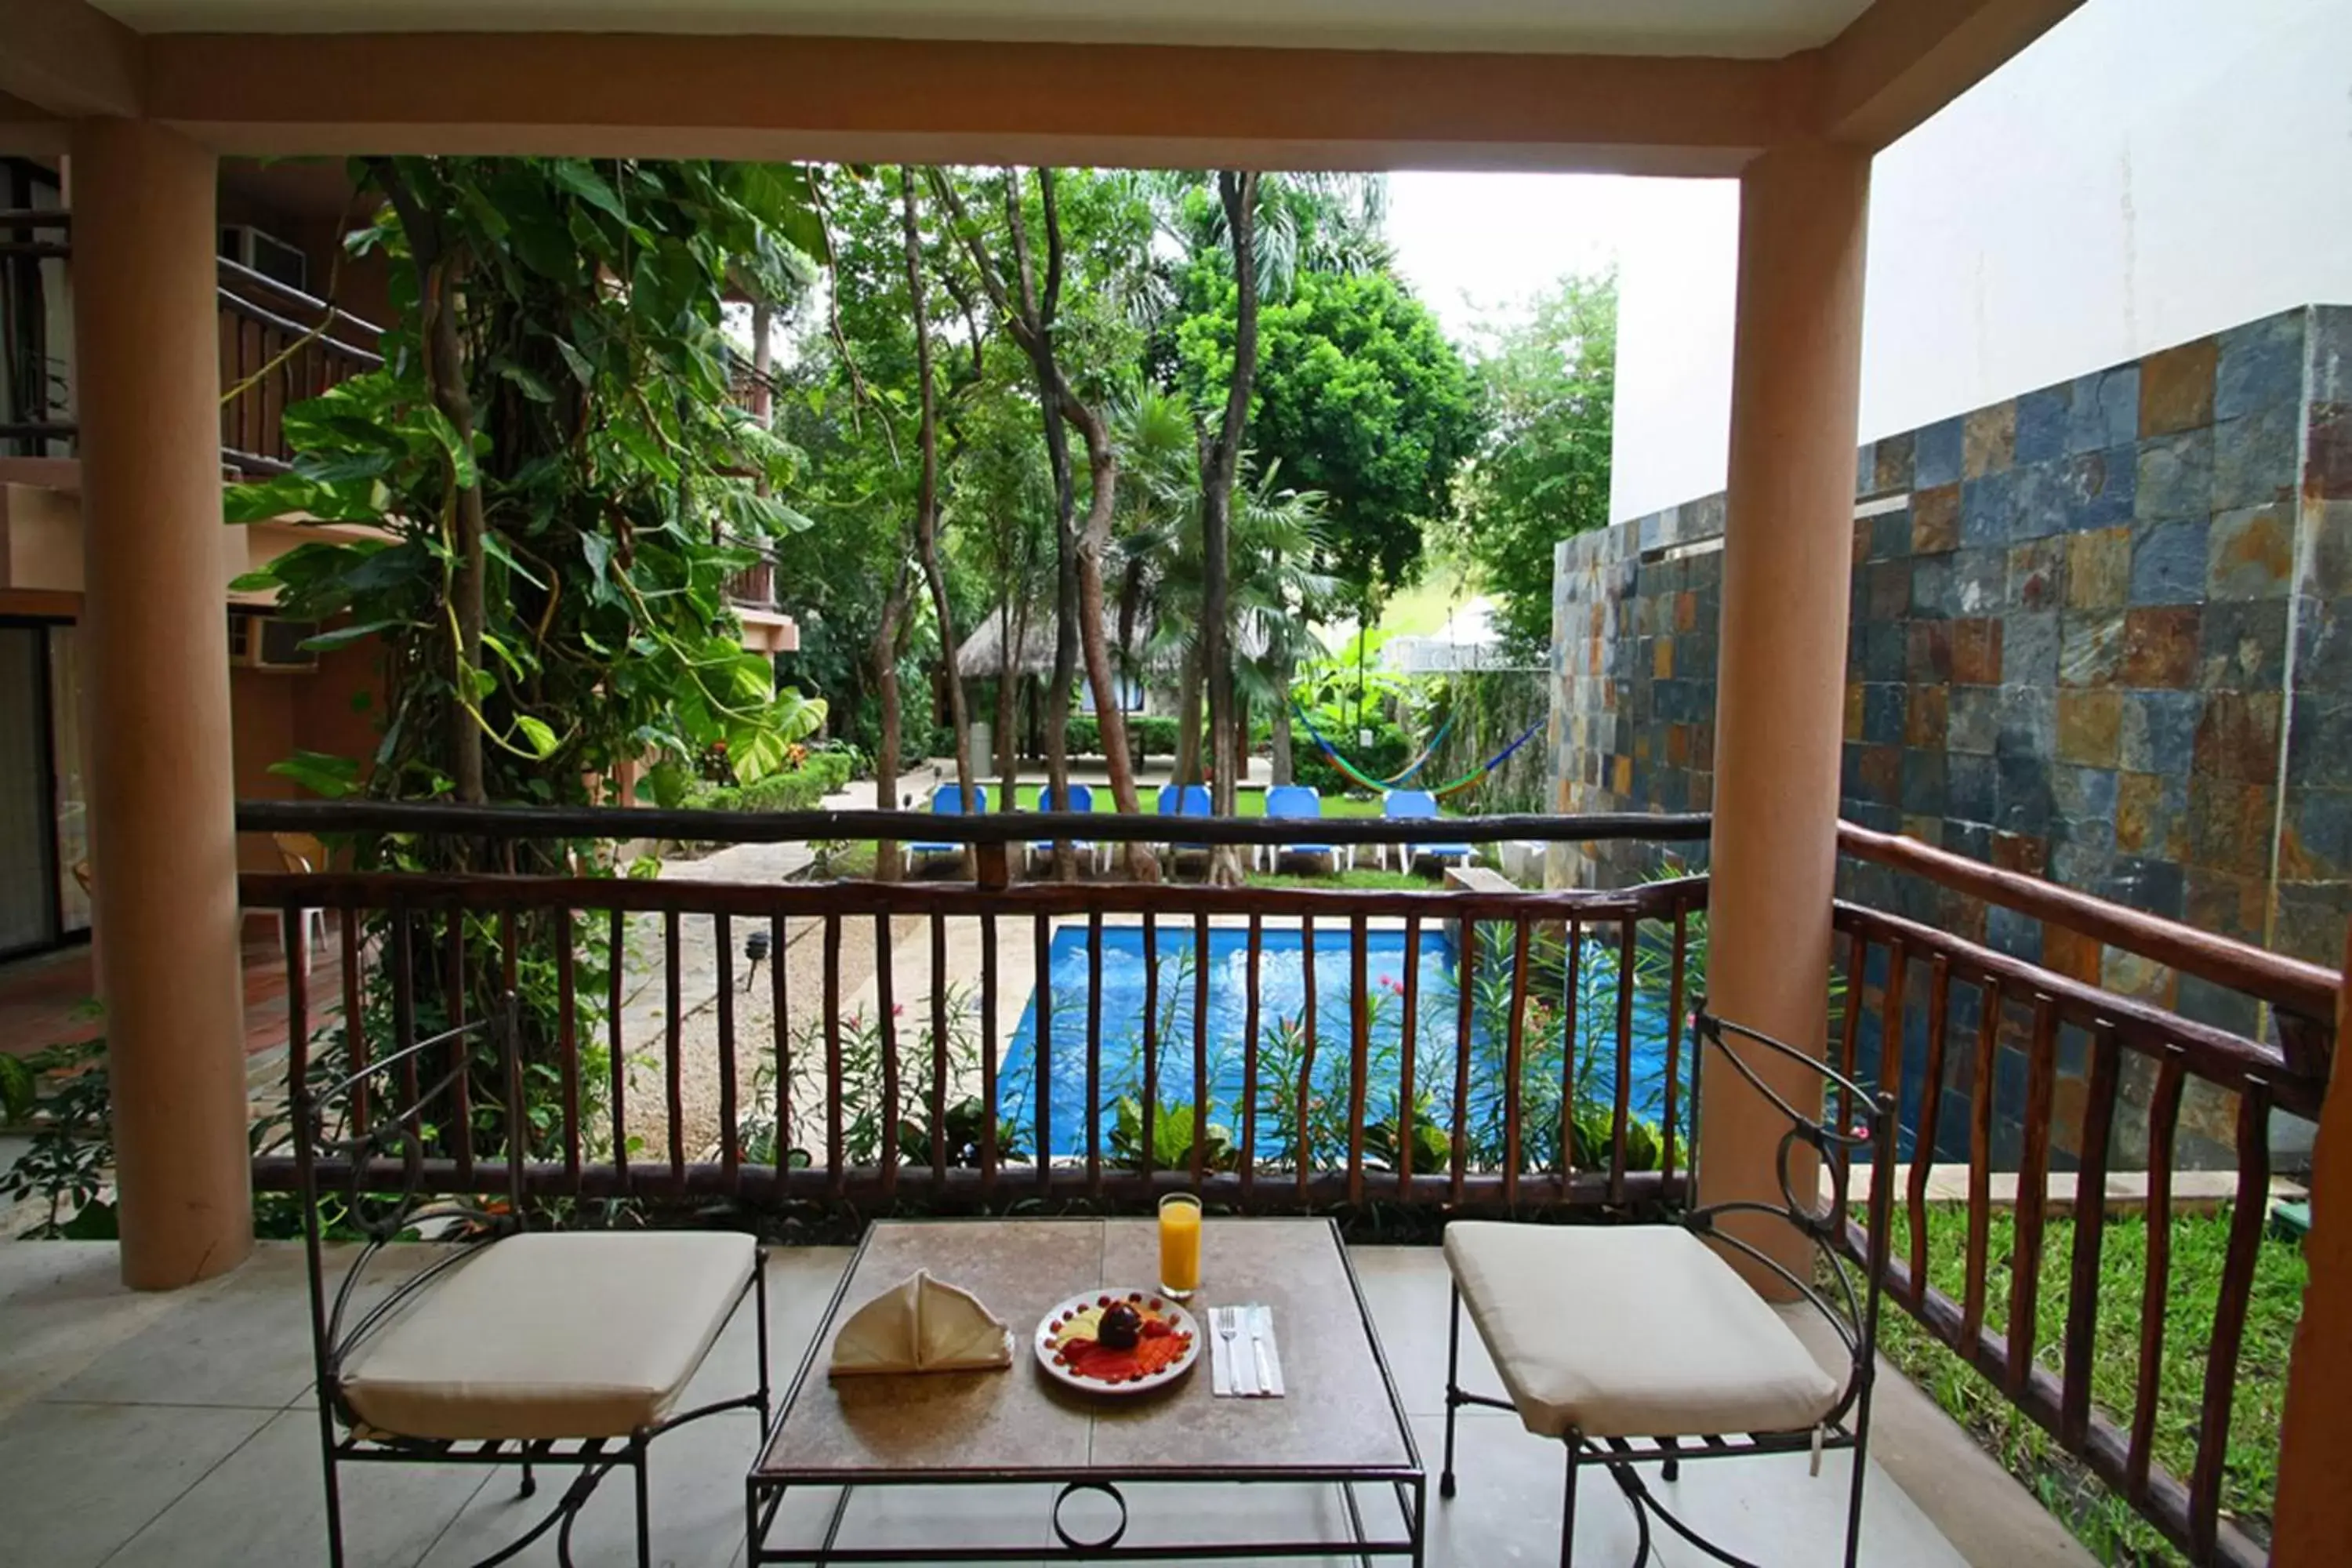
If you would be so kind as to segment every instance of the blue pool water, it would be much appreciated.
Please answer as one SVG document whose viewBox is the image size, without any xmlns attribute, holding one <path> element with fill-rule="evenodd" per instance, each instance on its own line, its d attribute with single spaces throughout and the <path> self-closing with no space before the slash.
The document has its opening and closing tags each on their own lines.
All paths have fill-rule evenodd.
<svg viewBox="0 0 2352 1568">
<path fill-rule="evenodd" d="M 1158 931 L 1155 965 L 1147 965 L 1140 927 L 1106 924 L 1101 938 L 1099 1117 L 1107 1158 L 1117 1099 L 1142 1094 L 1147 996 L 1158 993 L 1150 1029 L 1158 1047 L 1159 1104 L 1189 1106 L 1194 1098 L 1196 980 L 1190 926 Z M 1055 933 L 1049 957 L 1053 1026 L 1048 1048 L 1050 1153 L 1084 1154 L 1087 1146 L 1089 964 L 1087 931 L 1067 925 Z M 1273 1105 L 1285 1058 L 1297 1061 L 1306 1012 L 1307 964 L 1301 931 L 1267 928 L 1260 939 L 1260 1157 L 1279 1158 L 1284 1152 Z M 1208 933 L 1207 1080 L 1211 1119 L 1240 1137 L 1247 1005 L 1247 931 L 1217 927 Z M 1418 958 L 1415 1092 L 1435 1098 L 1424 1114 L 1449 1127 L 1460 1040 L 1456 951 L 1443 931 L 1424 927 Z M 1401 1090 L 1405 939 L 1402 930 L 1368 932 L 1368 994 L 1372 998 L 1367 1087 L 1368 1123 L 1393 1117 Z M 1314 1091 L 1345 1105 L 1352 1043 L 1350 932 L 1338 924 L 1314 932 Z M 1615 953 L 1595 944 L 1581 966 L 1574 1057 L 1586 1095 L 1613 1100 L 1617 977 Z M 1499 1124 L 1505 981 L 1497 966 L 1473 997 L 1471 1125 Z M 999 1074 L 999 1113 L 1033 1138 L 1037 1120 L 1037 1001 L 1025 1005 Z M 1654 1120 L 1663 1092 L 1665 1001 L 1636 988 L 1633 1109 Z M 1554 996 L 1531 1012 L 1527 1049 L 1532 1060 L 1547 1038 L 1551 1051 L 1544 1074 L 1556 1106 L 1563 997 Z"/>
</svg>

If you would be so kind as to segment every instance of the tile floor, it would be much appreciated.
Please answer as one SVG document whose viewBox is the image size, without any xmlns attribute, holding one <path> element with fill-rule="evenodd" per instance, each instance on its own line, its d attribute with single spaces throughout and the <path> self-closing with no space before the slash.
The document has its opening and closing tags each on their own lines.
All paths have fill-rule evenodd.
<svg viewBox="0 0 2352 1568">
<path fill-rule="evenodd" d="M 325 1557 L 301 1252 L 297 1245 L 272 1244 L 231 1277 L 173 1296 L 134 1295 L 119 1287 L 110 1245 L 16 1242 L 0 1246 L 0 1552 L 13 1568 L 316 1564 Z M 1456 1500 L 1437 1502 L 1433 1478 L 1441 1447 L 1447 1283 L 1434 1249 L 1363 1247 L 1353 1254 L 1431 1476 L 1431 1562 L 1468 1567 L 1556 1562 L 1562 1472 L 1557 1446 L 1529 1436 L 1505 1413 L 1464 1415 Z M 383 1466 L 345 1477 L 350 1562 L 371 1568 L 454 1568 L 488 1554 L 540 1514 L 552 1490 L 528 1505 L 515 1500 L 512 1472 Z M 1810 1479 L 1804 1458 L 1688 1467 L 1674 1493 L 1693 1522 L 1769 1564 L 1834 1562 L 1846 1494 L 1846 1457 L 1832 1455 Z M 754 1447 L 751 1417 L 730 1415 L 682 1429 L 655 1447 L 652 1462 L 656 1560 L 682 1568 L 730 1568 L 743 1559 L 742 1474 Z M 854 1508 L 855 1538 L 920 1547 L 949 1540 L 1042 1538 L 1051 1493 L 947 1494 L 897 1494 L 887 1510 Z M 780 1249 L 770 1265 L 776 1379 L 787 1382 L 849 1255 L 845 1248 Z M 1870 1481 L 1863 1556 L 1872 1563 L 1937 1568 L 1964 1561 L 1904 1492 L 1881 1472 Z M 1631 1516 L 1605 1477 L 1591 1473 L 1580 1499 L 1578 1561 L 1614 1564 L 1633 1560 Z M 1337 1518 L 1330 1496 L 1270 1489 L 1234 1500 L 1228 1521 L 1245 1541 L 1257 1529 L 1294 1531 Z M 628 1489 L 607 1485 L 583 1512 L 574 1551 L 582 1566 L 631 1562 Z M 754 1350 L 749 1317 L 738 1317 L 688 1396 L 696 1403 L 748 1384 Z M 1129 1542 L 1162 1539 L 1198 1499 L 1138 1495 Z M 1473 1333 L 1465 1339 L 1465 1379 L 1491 1379 Z M 1670 1539 L 1659 1557 L 1674 1568 L 1702 1560 Z M 541 1541 L 520 1562 L 554 1563 L 552 1542 Z"/>
<path fill-rule="evenodd" d="M 97 990 L 93 948 L 84 943 L 34 956 L 0 962 L 0 1051 L 24 1055 L 52 1044 L 92 1038 L 103 1032 L 103 1019 L 86 1007 Z M 248 1057 L 282 1060 L 286 1041 L 287 997 L 285 956 L 273 923 L 249 921 L 241 953 Z M 315 949 L 309 979 L 314 1017 L 338 1014 L 341 984 L 340 940 L 331 920 L 326 942 Z"/>
</svg>

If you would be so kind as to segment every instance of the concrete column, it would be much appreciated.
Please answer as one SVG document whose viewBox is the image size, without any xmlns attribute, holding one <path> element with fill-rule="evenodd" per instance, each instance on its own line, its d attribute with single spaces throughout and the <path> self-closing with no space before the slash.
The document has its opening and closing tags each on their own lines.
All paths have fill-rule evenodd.
<svg viewBox="0 0 2352 1568">
<path fill-rule="evenodd" d="M 106 953 L 104 989 L 121 1195 L 122 1276 L 133 1289 L 175 1289 L 236 1267 L 252 1244 L 222 530 L 214 156 L 206 150 L 146 121 L 94 119 L 75 124 L 69 169 L 84 517 L 89 743 L 96 925 Z"/>
<path fill-rule="evenodd" d="M 1774 147 L 1749 164 L 1742 178 L 1727 523 L 1723 568 L 1709 917 L 1708 1005 L 1717 1015 L 1810 1050 L 1824 1045 L 1854 487 L 1865 224 L 1870 154 L 1857 148 L 1811 142 Z M 1775 1152 L 1787 1121 L 1721 1062 L 1709 1063 L 1699 1137 L 1703 1200 L 1780 1199 Z M 1769 1223 L 1743 1234 L 1804 1277 L 1810 1245 Z M 1797 1106 L 1811 1108 L 1819 1089 L 1796 1064 L 1761 1062 L 1748 1058 Z"/>
</svg>

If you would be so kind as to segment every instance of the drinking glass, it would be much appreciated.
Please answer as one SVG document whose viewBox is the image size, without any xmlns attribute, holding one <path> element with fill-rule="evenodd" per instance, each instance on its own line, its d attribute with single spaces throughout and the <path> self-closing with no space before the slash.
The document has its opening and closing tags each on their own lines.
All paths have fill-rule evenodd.
<svg viewBox="0 0 2352 1568">
<path fill-rule="evenodd" d="M 1200 1288 L 1202 1205 L 1198 1197 L 1190 1194 L 1172 1194 L 1163 1197 L 1159 1205 L 1160 1283 L 1162 1293 L 1180 1301 L 1187 1300 Z"/>
</svg>

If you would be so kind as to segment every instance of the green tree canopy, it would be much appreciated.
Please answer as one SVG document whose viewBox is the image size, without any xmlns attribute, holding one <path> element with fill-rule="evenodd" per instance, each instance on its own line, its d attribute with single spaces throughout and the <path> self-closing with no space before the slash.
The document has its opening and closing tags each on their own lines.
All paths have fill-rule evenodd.
<svg viewBox="0 0 2352 1568">
<path fill-rule="evenodd" d="M 1360 605 L 1412 578 L 1422 559 L 1423 528 L 1451 514 L 1455 472 L 1476 447 L 1482 426 L 1471 373 L 1430 311 L 1391 276 L 1379 270 L 1337 274 L 1304 271 L 1297 277 L 1288 298 L 1261 307 L 1258 371 L 1247 443 L 1262 464 L 1278 464 L 1285 484 L 1322 494 L 1331 543 L 1328 570 Z M 1186 394 L 1204 405 L 1220 396 L 1231 370 L 1234 285 L 1214 256 L 1190 270 L 1185 288 L 1200 305 L 1178 328 L 1179 363 Z"/>
<path fill-rule="evenodd" d="M 1490 426 L 1465 485 L 1459 522 L 1463 550 L 1498 604 L 1497 626 L 1511 647 L 1529 654 L 1547 646 L 1550 638 L 1554 549 L 1558 541 L 1608 522 L 1617 289 L 1613 272 L 1585 278 L 1569 277 L 1538 300 L 1529 320 L 1493 333 L 1475 362 Z"/>
<path fill-rule="evenodd" d="M 289 614 L 341 619 L 313 647 L 378 637 L 386 654 L 382 740 L 373 759 L 299 758 L 285 769 L 330 794 L 358 786 L 394 798 L 460 795 L 469 749 L 487 799 L 569 803 L 650 754 L 656 790 L 674 798 L 697 765 L 721 752 L 745 781 L 780 766 L 786 745 L 821 722 L 823 707 L 775 691 L 769 659 L 741 647 L 724 582 L 753 557 L 725 541 L 788 535 L 805 521 L 776 495 L 796 483 L 800 458 L 737 405 L 720 300 L 730 289 L 788 297 L 814 274 L 797 242 L 808 233 L 807 184 L 802 171 L 751 163 L 398 158 L 356 167 L 391 203 L 353 244 L 393 253 L 396 324 L 384 335 L 385 366 L 286 410 L 284 430 L 299 454 L 289 474 L 227 492 L 230 522 L 297 513 L 379 525 L 383 539 L 305 543 L 238 585 L 277 589 Z M 464 626 L 469 572 L 478 622 Z"/>
</svg>

